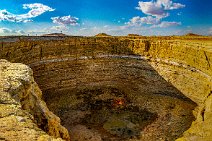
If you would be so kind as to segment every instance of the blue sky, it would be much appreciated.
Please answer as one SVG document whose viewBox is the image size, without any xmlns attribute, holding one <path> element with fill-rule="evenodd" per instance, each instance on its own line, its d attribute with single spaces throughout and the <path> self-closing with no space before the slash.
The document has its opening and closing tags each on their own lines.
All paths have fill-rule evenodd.
<svg viewBox="0 0 212 141">
<path fill-rule="evenodd" d="M 71 35 L 86 35 L 84 36 L 94 35 L 101 32 L 107 33 L 113 35 L 126 35 L 130 33 L 145 35 L 181 35 L 190 32 L 207 35 L 212 33 L 212 0 L 136 0 L 0 0 L 0 35 L 41 35 L 46 33 L 61 32 Z"/>
</svg>

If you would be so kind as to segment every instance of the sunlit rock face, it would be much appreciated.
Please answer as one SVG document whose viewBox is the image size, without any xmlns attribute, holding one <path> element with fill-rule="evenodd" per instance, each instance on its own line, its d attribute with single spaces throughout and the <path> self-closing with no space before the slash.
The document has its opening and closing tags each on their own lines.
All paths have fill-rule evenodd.
<svg viewBox="0 0 212 141">
<path fill-rule="evenodd" d="M 49 109 L 61 119 L 61 124 L 69 131 L 71 140 L 96 140 L 153 140 L 174 140 L 180 138 L 179 140 L 206 140 L 211 138 L 212 130 L 208 123 L 211 121 L 211 81 L 212 69 L 211 65 L 212 55 L 210 48 L 212 44 L 211 38 L 207 37 L 148 37 L 131 36 L 127 37 L 55 37 L 13 38 L 1 40 L 1 50 L 0 57 L 8 60 L 12 62 L 20 62 L 29 65 L 32 69 L 34 73 L 34 78 L 43 94 L 42 98 L 46 103 Z"/>
<path fill-rule="evenodd" d="M 14 63 L 10 63 L 5 60 L 0 60 L 0 70 L 1 74 L 0 81 L 0 125 L 0 134 L 1 140 L 21 140 L 25 141 L 32 140 L 63 140 L 61 139 L 70 140 L 68 132 L 60 123 L 60 119 L 49 110 L 46 105 L 44 101 L 41 99 L 42 93 L 37 84 L 34 80 L 31 69 L 27 66 L 22 64 Z"/>
</svg>

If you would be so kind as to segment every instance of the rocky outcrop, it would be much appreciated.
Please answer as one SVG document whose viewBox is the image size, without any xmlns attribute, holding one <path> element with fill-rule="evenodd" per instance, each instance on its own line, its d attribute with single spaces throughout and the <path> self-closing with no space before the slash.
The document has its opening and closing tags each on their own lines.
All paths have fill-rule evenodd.
<svg viewBox="0 0 212 141">
<path fill-rule="evenodd" d="M 201 36 L 203 35 L 199 35 L 194 33 L 188 33 L 184 36 Z"/>
<path fill-rule="evenodd" d="M 94 36 L 99 37 L 106 37 L 111 36 L 105 33 L 100 33 Z"/>
<path fill-rule="evenodd" d="M 212 137 L 212 126 L 211 128 L 212 120 L 212 93 L 210 93 L 206 99 L 203 105 L 199 105 L 198 110 L 197 116 L 196 117 L 196 121 L 194 121 L 189 129 L 185 132 L 183 137 L 179 139 L 175 140 L 178 141 L 211 141 Z"/>
<path fill-rule="evenodd" d="M 61 138 L 66 139 L 64 140 L 69 140 L 69 136 L 66 129 L 60 125 L 60 120 L 57 116 L 50 112 L 46 105 L 44 101 L 41 100 L 42 93 L 38 86 L 34 80 L 33 76 L 32 71 L 28 66 L 21 64 L 16 64 L 10 63 L 5 60 L 1 60 L 0 63 L 0 140 L 16 141 L 20 141 L 38 140 L 42 141 L 51 140 L 62 140 Z"/>
</svg>

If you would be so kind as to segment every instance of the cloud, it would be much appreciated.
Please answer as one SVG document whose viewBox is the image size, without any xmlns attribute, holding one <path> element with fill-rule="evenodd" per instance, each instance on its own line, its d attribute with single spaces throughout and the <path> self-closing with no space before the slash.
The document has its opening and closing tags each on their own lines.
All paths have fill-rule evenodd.
<svg viewBox="0 0 212 141">
<path fill-rule="evenodd" d="M 139 3 L 139 7 L 137 7 L 137 9 L 142 11 L 144 14 L 153 16 L 161 18 L 163 17 L 167 17 L 169 14 L 163 9 L 162 5 L 161 5 L 157 3 L 152 1 L 150 2 L 146 2 L 140 1 Z"/>
<path fill-rule="evenodd" d="M 13 31 L 7 28 L 0 28 L 0 33 L 11 33 Z"/>
<path fill-rule="evenodd" d="M 141 20 L 139 19 L 142 19 L 138 16 L 137 16 L 135 17 L 134 17 L 131 19 L 130 20 L 127 24 L 132 26 L 135 25 L 140 25 L 141 24 Z"/>
<path fill-rule="evenodd" d="M 131 19 L 130 20 L 128 23 L 125 23 L 129 26 L 139 26 L 143 24 L 153 25 L 150 27 L 155 27 L 153 28 L 159 27 L 163 28 L 168 27 L 181 25 L 181 22 L 174 22 L 162 21 L 161 23 L 160 19 L 152 17 L 153 16 L 141 17 L 138 16 L 134 17 Z"/>
<path fill-rule="evenodd" d="M 8 28 L 0 28 L 0 34 L 25 34 L 25 32 L 21 30 L 12 30 Z"/>
<path fill-rule="evenodd" d="M 34 18 L 46 12 L 50 11 L 54 11 L 56 9 L 52 9 L 51 7 L 44 5 L 40 3 L 35 3 L 33 4 L 23 4 L 23 9 L 30 9 L 30 10 L 28 13 L 24 14 L 13 14 L 9 12 L 5 9 L 4 10 L 0 10 L 0 21 L 19 22 L 22 22 L 26 23 L 27 22 L 32 22 L 32 18 Z"/>
<path fill-rule="evenodd" d="M 167 27 L 181 25 L 181 22 L 173 22 L 163 21 L 161 20 L 169 16 L 170 14 L 168 11 L 185 7 L 185 5 L 179 3 L 175 3 L 171 1 L 173 0 L 159 0 L 153 1 L 154 0 L 147 2 L 139 1 L 137 9 L 141 11 L 148 16 L 144 17 L 136 16 L 130 19 L 129 22 L 125 23 L 129 26 L 140 26 L 144 24 L 149 25 L 153 25 L 150 27 Z"/>
<path fill-rule="evenodd" d="M 65 16 L 61 17 L 57 16 L 59 17 L 54 17 L 50 18 L 53 20 L 53 23 L 66 26 L 70 26 L 68 25 L 74 26 L 78 25 L 78 22 L 79 18 L 73 17 L 72 18 L 69 14 L 69 16 Z"/>
<path fill-rule="evenodd" d="M 183 8 L 185 7 L 185 5 L 178 3 L 174 3 L 170 0 L 156 0 L 158 1 L 153 1 L 147 2 L 139 1 L 138 6 L 137 8 L 136 6 L 136 9 L 141 10 L 144 14 L 157 17 L 158 18 L 164 18 L 169 16 L 169 15 L 168 11 L 171 10 Z"/>
<path fill-rule="evenodd" d="M 172 22 L 165 21 L 161 22 L 161 23 L 157 25 L 153 25 L 152 27 L 155 27 L 153 28 L 158 27 L 164 28 L 172 26 L 177 26 L 181 25 L 181 22 Z"/>
<path fill-rule="evenodd" d="M 157 0 L 157 3 L 160 5 L 164 6 L 164 10 L 171 10 L 183 8 L 185 7 L 185 5 L 178 3 L 173 3 L 172 0 Z"/>
<path fill-rule="evenodd" d="M 134 25 L 149 24 L 158 24 L 160 21 L 160 19 L 152 17 L 153 16 L 141 17 L 138 16 L 134 17 L 131 19 L 130 20 L 127 24 L 133 26 Z"/>
</svg>

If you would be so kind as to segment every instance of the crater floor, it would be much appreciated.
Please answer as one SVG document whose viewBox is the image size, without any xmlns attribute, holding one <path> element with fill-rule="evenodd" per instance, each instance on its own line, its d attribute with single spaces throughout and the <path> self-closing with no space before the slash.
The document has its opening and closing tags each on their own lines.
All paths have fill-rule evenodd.
<svg viewBox="0 0 212 141">
<path fill-rule="evenodd" d="M 57 91 L 49 93 L 45 100 L 51 111 L 52 111 L 60 117 L 62 125 L 68 129 L 73 140 L 80 141 L 86 140 L 91 141 L 97 140 L 110 141 L 139 140 L 149 140 L 153 141 L 158 140 L 174 140 L 182 136 L 182 133 L 190 127 L 191 123 L 194 119 L 192 112 L 194 105 L 182 101 L 175 98 L 163 96 L 150 97 L 146 96 L 138 96 L 136 100 L 131 100 L 128 95 L 116 88 L 110 87 L 101 87 L 99 88 L 86 89 L 67 91 L 68 90 Z M 59 97 L 55 96 L 59 94 Z"/>
</svg>

